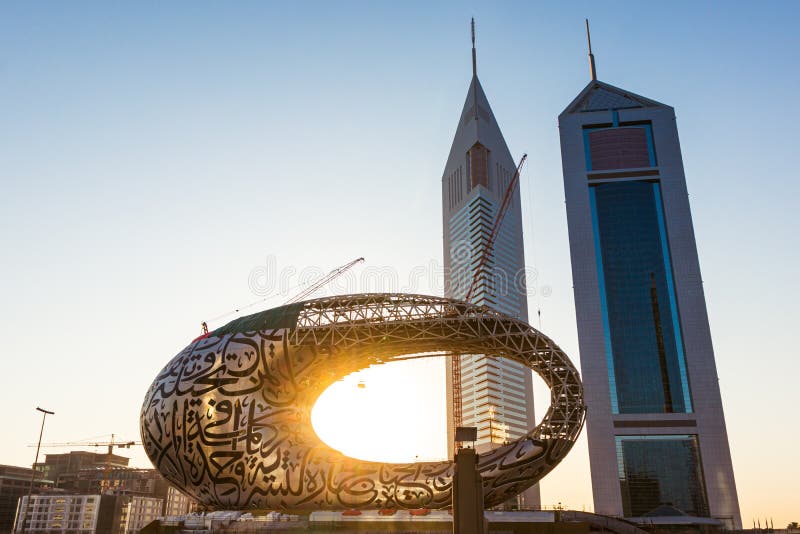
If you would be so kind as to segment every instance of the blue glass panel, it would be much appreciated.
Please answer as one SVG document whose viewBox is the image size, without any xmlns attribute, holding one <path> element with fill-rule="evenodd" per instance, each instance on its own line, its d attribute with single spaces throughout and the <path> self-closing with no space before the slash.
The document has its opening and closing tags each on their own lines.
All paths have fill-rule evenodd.
<svg viewBox="0 0 800 534">
<path fill-rule="evenodd" d="M 604 343 L 608 373 L 611 405 L 613 413 L 619 413 L 619 408 L 617 398 L 612 344 L 611 343 L 604 273 L 603 268 L 602 256 L 599 252 L 600 248 L 599 226 L 597 220 L 597 215 L 595 195 L 595 188 L 590 188 L 589 192 L 595 250 L 597 272 L 600 296 L 600 300 L 604 334 Z"/>
<path fill-rule="evenodd" d="M 653 186 L 662 248 L 662 253 L 664 260 L 669 299 L 671 319 L 674 333 L 676 338 L 677 360 L 679 368 L 682 392 L 686 403 L 686 412 L 692 412 L 691 396 L 689 391 L 688 374 L 686 368 L 682 336 L 679 320 L 677 302 L 675 292 L 671 259 L 667 234 L 663 211 L 663 201 L 661 195 L 660 184 L 654 182 Z"/>
<path fill-rule="evenodd" d="M 585 160 L 587 172 L 592 170 L 591 155 L 589 138 L 589 134 L 592 129 L 584 128 L 583 132 L 584 150 Z"/>
<path fill-rule="evenodd" d="M 710 515 L 702 470 L 697 435 L 662 435 L 660 436 L 617 436 L 616 441 L 620 486 L 623 505 L 623 512 L 626 517 L 640 517 L 652 512 L 661 506 L 672 506 L 690 515 L 703 517 Z"/>
<path fill-rule="evenodd" d="M 652 128 L 649 124 L 644 126 L 646 134 L 648 143 L 648 149 L 650 160 L 650 166 L 656 166 L 657 164 L 655 151 L 655 147 L 653 139 Z"/>
<path fill-rule="evenodd" d="M 612 396 L 612 407 L 615 413 L 654 413 L 691 412 L 691 406 L 682 339 L 676 302 L 659 189 L 657 184 L 645 181 L 627 181 L 595 185 L 590 190 L 596 249 L 599 253 L 597 260 L 607 348 L 608 369 L 617 394 Z"/>
</svg>

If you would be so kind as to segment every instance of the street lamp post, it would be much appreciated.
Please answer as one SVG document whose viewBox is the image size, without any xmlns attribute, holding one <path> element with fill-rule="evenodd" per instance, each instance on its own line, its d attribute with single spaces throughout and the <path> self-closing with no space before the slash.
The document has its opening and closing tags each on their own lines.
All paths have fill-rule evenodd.
<svg viewBox="0 0 800 534">
<path fill-rule="evenodd" d="M 32 491 L 36 472 L 36 464 L 38 463 L 38 459 L 46 416 L 49 415 L 54 415 L 54 412 L 46 410 L 40 407 L 36 407 L 36 410 L 42 412 L 42 423 L 33 466 L 31 478 L 29 485 L 29 490 L 25 507 L 25 511 L 22 522 L 21 534 L 25 534 L 26 524 L 31 506 Z"/>
</svg>

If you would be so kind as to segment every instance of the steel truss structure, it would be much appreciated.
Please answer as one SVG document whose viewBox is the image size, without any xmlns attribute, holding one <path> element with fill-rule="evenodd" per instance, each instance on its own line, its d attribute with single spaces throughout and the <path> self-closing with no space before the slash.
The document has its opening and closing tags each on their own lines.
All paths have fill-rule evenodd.
<svg viewBox="0 0 800 534">
<path fill-rule="evenodd" d="M 237 319 L 189 345 L 162 370 L 148 391 L 141 412 L 142 441 L 152 462 L 169 481 L 210 508 L 308 510 L 364 508 L 445 508 L 451 505 L 453 465 L 450 461 L 401 464 L 376 463 L 352 459 L 325 445 L 312 430 L 310 415 L 317 398 L 328 386 L 350 373 L 366 367 L 421 355 L 473 353 L 516 360 L 534 370 L 551 388 L 551 404 L 541 422 L 524 437 L 479 456 L 486 506 L 498 504 L 533 485 L 557 465 L 578 438 L 585 416 L 582 385 L 576 368 L 552 340 L 523 322 L 484 307 L 439 297 L 401 294 L 357 294 L 309 300 Z"/>
</svg>

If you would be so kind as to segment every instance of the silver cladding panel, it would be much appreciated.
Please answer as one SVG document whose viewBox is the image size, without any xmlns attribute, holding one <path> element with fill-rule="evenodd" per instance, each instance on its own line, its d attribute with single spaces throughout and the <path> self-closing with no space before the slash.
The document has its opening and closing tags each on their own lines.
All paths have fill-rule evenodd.
<svg viewBox="0 0 800 534">
<path fill-rule="evenodd" d="M 513 359 L 535 371 L 550 385 L 552 403 L 541 423 L 520 439 L 479 457 L 487 506 L 500 503 L 531 486 L 552 469 L 572 447 L 582 427 L 585 412 L 579 375 L 567 357 L 550 339 L 523 322 L 482 307 L 438 297 L 366 293 L 302 302 L 295 322 L 289 327 L 213 335 L 192 342 L 159 373 L 146 395 L 141 414 L 141 438 L 152 463 L 170 482 L 209 508 L 306 510 L 364 508 L 445 508 L 450 506 L 453 467 L 450 461 L 406 464 L 375 463 L 352 459 L 326 446 L 314 433 L 310 417 L 316 399 L 330 385 L 353 371 L 412 354 L 432 351 L 478 353 Z M 402 410 L 402 405 L 386 406 L 388 414 Z"/>
</svg>

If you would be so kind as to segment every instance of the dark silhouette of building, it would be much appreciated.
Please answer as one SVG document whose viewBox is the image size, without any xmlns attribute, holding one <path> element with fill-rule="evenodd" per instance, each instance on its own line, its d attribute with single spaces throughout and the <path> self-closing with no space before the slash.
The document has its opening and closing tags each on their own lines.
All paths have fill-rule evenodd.
<svg viewBox="0 0 800 534">
<path fill-rule="evenodd" d="M 44 478 L 54 481 L 57 487 L 61 487 L 59 483 L 59 478 L 62 474 L 71 473 L 77 473 L 84 470 L 105 470 L 120 467 L 127 467 L 130 459 L 113 454 L 105 454 L 82 451 L 72 451 L 64 454 L 46 454 L 44 462 L 36 463 L 35 470 L 42 472 Z"/>
<path fill-rule="evenodd" d="M 5 465 L 0 465 L 0 534 L 8 534 L 12 531 L 19 498 L 28 494 L 33 469 L 29 468 Z M 43 490 L 51 490 L 54 484 L 52 480 L 47 480 L 38 473 L 34 481 L 33 492 L 38 493 Z"/>
</svg>

